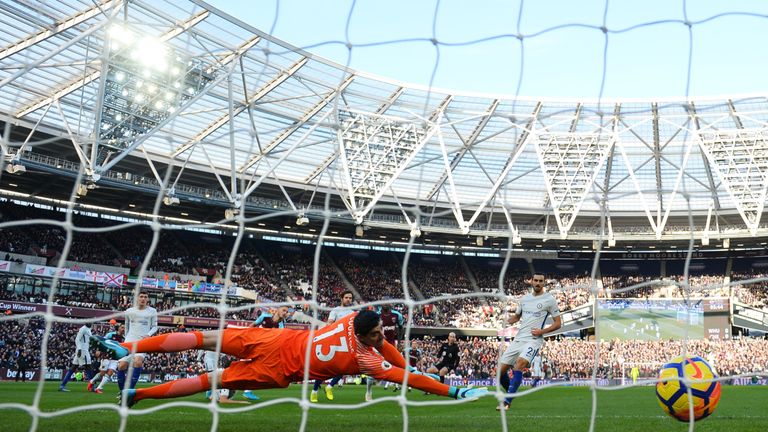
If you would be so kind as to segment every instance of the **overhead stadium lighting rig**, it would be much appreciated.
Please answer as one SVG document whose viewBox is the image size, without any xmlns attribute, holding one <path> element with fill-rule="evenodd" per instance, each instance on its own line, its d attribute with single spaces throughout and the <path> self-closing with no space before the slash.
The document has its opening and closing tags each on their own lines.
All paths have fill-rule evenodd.
<svg viewBox="0 0 768 432">
<path fill-rule="evenodd" d="M 338 110 L 339 129 L 337 138 L 340 144 L 340 155 L 345 174 L 346 203 L 357 224 L 361 224 L 364 218 L 412 161 L 437 130 L 436 122 L 446 107 L 450 104 L 453 97 L 449 96 L 438 106 L 426 122 L 421 119 L 408 119 L 374 113 L 359 112 L 352 110 Z"/>
<path fill-rule="evenodd" d="M 5 155 L 5 164 L 4 168 L 7 173 L 12 174 L 21 174 L 26 172 L 26 167 L 20 163 L 20 158 L 16 155 Z"/>
<path fill-rule="evenodd" d="M 165 191 L 165 195 L 163 199 L 163 204 L 167 206 L 178 205 L 180 202 L 179 198 L 175 195 L 175 190 L 174 188 L 170 188 Z"/>
<path fill-rule="evenodd" d="M 186 59 L 168 47 L 159 39 L 141 36 L 123 25 L 112 25 L 108 32 L 108 41 L 109 59 L 106 70 L 104 94 L 100 115 L 100 125 L 99 136 L 100 144 L 119 149 L 127 148 L 133 140 L 151 130 L 175 112 L 186 102 L 202 91 L 215 77 L 214 68 L 198 59 Z"/>
</svg>

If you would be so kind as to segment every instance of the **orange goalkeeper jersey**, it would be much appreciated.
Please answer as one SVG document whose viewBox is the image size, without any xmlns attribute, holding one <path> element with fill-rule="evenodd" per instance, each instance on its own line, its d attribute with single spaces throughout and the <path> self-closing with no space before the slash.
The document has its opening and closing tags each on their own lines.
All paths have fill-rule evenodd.
<svg viewBox="0 0 768 432">
<path fill-rule="evenodd" d="M 341 375 L 366 374 L 380 380 L 402 383 L 406 375 L 404 359 L 394 346 L 385 341 L 379 350 L 361 343 L 354 333 L 353 322 L 358 313 L 353 313 L 316 331 L 311 342 L 310 353 L 310 379 L 325 379 Z M 294 381 L 304 380 L 304 364 L 309 331 L 284 331 L 281 352 L 284 372 Z M 424 375 L 408 374 L 408 385 L 418 389 L 439 395 L 447 396 L 450 387 Z"/>
</svg>

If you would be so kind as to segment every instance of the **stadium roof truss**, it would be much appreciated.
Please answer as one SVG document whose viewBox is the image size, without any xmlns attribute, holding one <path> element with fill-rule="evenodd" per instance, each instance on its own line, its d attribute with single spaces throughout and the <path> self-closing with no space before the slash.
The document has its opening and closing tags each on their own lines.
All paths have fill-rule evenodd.
<svg viewBox="0 0 768 432">
<path fill-rule="evenodd" d="M 31 139 L 35 131 L 69 139 L 87 184 L 123 174 L 125 157 L 144 161 L 170 202 L 193 193 L 183 185 L 188 172 L 208 173 L 230 207 L 238 210 L 258 198 L 261 185 L 270 184 L 282 191 L 287 208 L 300 213 L 318 211 L 322 207 L 312 202 L 317 192 L 333 194 L 346 208 L 332 210 L 356 224 L 377 224 L 473 235 L 619 239 L 651 234 L 660 239 L 691 237 L 687 224 L 689 213 L 694 219 L 696 237 L 768 235 L 761 219 L 768 190 L 768 145 L 766 139 L 768 100 L 763 96 L 690 101 L 557 101 L 453 93 L 398 83 L 345 68 L 276 39 L 198 1 L 70 0 L 34 6 L 24 1 L 0 2 L 0 114 L 6 123 L 32 130 L 24 142 L 10 142 L 5 134 L 2 144 L 7 172 L 16 172 L 46 144 Z M 308 191 L 309 201 L 297 200 L 291 191 Z M 158 164 L 171 167 L 164 173 L 156 169 Z"/>
</svg>

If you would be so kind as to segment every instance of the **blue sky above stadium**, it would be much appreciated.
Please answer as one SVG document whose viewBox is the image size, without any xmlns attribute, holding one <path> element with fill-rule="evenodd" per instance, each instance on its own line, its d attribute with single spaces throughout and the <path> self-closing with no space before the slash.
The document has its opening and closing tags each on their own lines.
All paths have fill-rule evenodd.
<svg viewBox="0 0 768 432">
<path fill-rule="evenodd" d="M 560 99 L 628 99 L 636 99 L 734 95 L 759 92 L 765 90 L 768 61 L 762 53 L 761 41 L 768 40 L 768 2 L 748 1 L 674 1 L 670 0 L 618 1 L 520 1 L 406 0 L 373 1 L 247 0 L 209 0 L 209 4 L 289 43 L 354 69 L 399 81 L 468 93 L 533 96 Z M 602 30 L 605 15 L 608 43 Z M 691 59 L 690 87 L 688 83 L 689 54 Z M 517 34 L 524 35 L 522 49 Z M 441 42 L 436 46 L 430 41 L 433 37 Z M 687 20 L 693 24 L 690 30 L 683 22 Z M 351 52 L 345 45 L 347 41 L 353 44 Z"/>
</svg>

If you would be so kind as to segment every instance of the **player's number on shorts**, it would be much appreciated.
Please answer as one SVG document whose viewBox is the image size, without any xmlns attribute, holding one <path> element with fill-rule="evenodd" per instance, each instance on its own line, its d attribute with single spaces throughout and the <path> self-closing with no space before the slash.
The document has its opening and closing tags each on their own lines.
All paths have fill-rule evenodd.
<svg viewBox="0 0 768 432">
<path fill-rule="evenodd" d="M 348 352 L 349 350 L 346 339 L 343 335 L 339 340 L 339 345 L 330 345 L 328 354 L 323 354 L 323 345 L 319 344 L 315 346 L 315 353 L 318 359 L 322 361 L 331 361 L 337 352 Z M 314 338 L 312 342 L 318 342 L 343 331 L 344 329 L 343 323 L 340 323 L 334 330 Z"/>
</svg>

